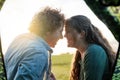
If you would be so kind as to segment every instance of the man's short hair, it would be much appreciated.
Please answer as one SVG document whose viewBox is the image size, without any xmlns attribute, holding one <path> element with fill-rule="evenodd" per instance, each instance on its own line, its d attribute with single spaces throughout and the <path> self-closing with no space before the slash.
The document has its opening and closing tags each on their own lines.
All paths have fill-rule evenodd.
<svg viewBox="0 0 120 80">
<path fill-rule="evenodd" d="M 64 14 L 62 14 L 61 15 L 60 10 L 54 9 L 49 8 L 51 7 L 47 7 L 45 8 L 41 11 L 36 14 L 33 18 L 31 23 L 30 26 L 29 30 L 32 32 L 42 34 L 44 35 L 46 32 L 53 32 L 60 27 L 64 25 Z"/>
</svg>

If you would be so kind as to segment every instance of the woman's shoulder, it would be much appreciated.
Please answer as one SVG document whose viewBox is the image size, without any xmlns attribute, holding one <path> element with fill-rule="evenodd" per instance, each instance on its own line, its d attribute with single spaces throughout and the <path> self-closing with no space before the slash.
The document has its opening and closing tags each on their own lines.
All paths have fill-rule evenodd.
<svg viewBox="0 0 120 80">
<path fill-rule="evenodd" d="M 91 50 L 98 51 L 103 50 L 104 52 L 104 49 L 102 48 L 103 47 L 97 44 L 90 44 L 87 50 Z"/>
<path fill-rule="evenodd" d="M 105 51 L 103 47 L 102 49 L 102 46 L 96 44 L 93 44 L 89 45 L 89 46 L 86 52 L 85 57 L 85 58 L 94 59 L 92 60 L 96 59 L 96 62 L 98 59 L 98 61 L 102 59 L 102 60 L 106 60 L 107 58 L 106 51 Z"/>
<path fill-rule="evenodd" d="M 92 54 L 95 55 L 107 55 L 105 53 L 107 52 L 103 49 L 105 48 L 102 48 L 102 46 L 95 44 L 90 44 L 87 50 L 87 53 L 91 53 L 92 56 Z"/>
</svg>

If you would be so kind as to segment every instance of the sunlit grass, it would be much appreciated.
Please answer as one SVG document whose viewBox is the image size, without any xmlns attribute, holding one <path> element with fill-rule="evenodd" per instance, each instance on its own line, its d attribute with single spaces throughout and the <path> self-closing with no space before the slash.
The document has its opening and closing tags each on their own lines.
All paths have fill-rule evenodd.
<svg viewBox="0 0 120 80">
<path fill-rule="evenodd" d="M 68 80 L 69 79 L 70 69 L 71 62 L 72 56 L 71 54 L 64 54 L 60 55 L 56 55 L 52 56 L 52 71 L 54 74 L 57 80 Z"/>
</svg>

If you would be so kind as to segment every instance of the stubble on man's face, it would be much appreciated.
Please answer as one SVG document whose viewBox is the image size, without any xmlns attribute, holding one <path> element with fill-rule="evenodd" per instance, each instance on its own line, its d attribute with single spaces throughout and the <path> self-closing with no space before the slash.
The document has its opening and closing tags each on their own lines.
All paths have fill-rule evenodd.
<svg viewBox="0 0 120 80">
<path fill-rule="evenodd" d="M 63 38 L 62 31 L 63 31 L 63 27 L 61 27 L 54 32 L 52 32 L 52 33 L 47 35 L 48 39 L 48 44 L 52 47 L 54 48 L 58 41 L 58 40 Z"/>
</svg>

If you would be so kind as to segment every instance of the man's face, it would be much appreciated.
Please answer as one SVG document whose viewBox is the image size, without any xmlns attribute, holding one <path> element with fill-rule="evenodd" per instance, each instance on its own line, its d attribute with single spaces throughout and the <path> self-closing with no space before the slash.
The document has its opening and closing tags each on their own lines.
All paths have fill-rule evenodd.
<svg viewBox="0 0 120 80">
<path fill-rule="evenodd" d="M 63 30 L 63 26 L 61 26 L 61 27 L 57 29 L 57 30 L 47 35 L 47 40 L 48 44 L 52 47 L 56 47 L 55 46 L 58 40 L 63 38 L 62 32 Z"/>
</svg>

